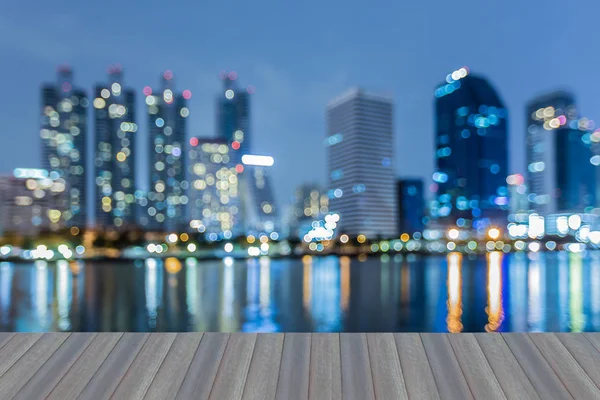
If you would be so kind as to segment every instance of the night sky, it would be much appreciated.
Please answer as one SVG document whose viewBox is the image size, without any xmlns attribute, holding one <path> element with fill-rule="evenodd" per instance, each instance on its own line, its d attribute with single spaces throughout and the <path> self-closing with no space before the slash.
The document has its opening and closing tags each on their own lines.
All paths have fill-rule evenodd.
<svg viewBox="0 0 600 400">
<path fill-rule="evenodd" d="M 125 70 L 125 84 L 134 87 L 141 99 L 143 85 L 157 87 L 163 70 L 172 69 L 178 89 L 191 89 L 189 136 L 214 136 L 215 95 L 220 92 L 219 70 L 237 70 L 240 84 L 257 87 L 252 99 L 252 132 L 255 153 L 275 156 L 276 162 L 272 172 L 278 201 L 288 203 L 295 187 L 303 182 L 326 182 L 324 140 L 325 130 L 325 106 L 330 99 L 355 85 L 375 92 L 393 94 L 396 104 L 395 125 L 398 175 L 430 177 L 433 171 L 433 91 L 448 73 L 466 64 L 472 72 L 488 77 L 503 99 L 510 113 L 510 172 L 524 172 L 525 101 L 547 90 L 565 89 L 574 91 L 583 117 L 600 119 L 600 35 L 597 22 L 600 4 L 593 0 L 570 2 L 551 0 L 459 1 L 431 0 L 423 2 L 380 1 L 372 3 L 351 1 L 309 0 L 299 2 L 254 0 L 241 2 L 223 1 L 60 1 L 22 0 L 4 3 L 0 8 L 0 74 L 3 93 L 0 97 L 0 134 L 4 140 L 0 150 L 0 173 L 10 173 L 14 167 L 39 167 L 39 88 L 42 81 L 54 81 L 57 64 L 67 63 L 73 66 L 76 84 L 91 92 L 92 84 L 105 80 L 107 65 L 120 62 Z M 146 120 L 140 100 L 138 107 L 142 151 L 146 152 Z M 140 188 L 146 189 L 146 172 L 138 175 Z M 143 153 L 138 159 L 140 165 L 146 165 Z"/>
</svg>

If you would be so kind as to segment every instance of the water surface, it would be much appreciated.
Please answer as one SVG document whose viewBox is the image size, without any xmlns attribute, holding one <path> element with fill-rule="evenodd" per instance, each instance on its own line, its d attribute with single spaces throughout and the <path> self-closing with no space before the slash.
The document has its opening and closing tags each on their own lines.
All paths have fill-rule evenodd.
<svg viewBox="0 0 600 400">
<path fill-rule="evenodd" d="M 384 255 L 361 260 L 342 257 L 206 261 L 173 259 L 124 262 L 40 262 L 28 264 L 0 263 L 0 331 L 141 331 L 350 332 L 395 331 L 399 332 L 516 331 L 600 331 L 600 252 L 586 253 L 550 253 L 512 254 L 494 253 L 473 258 L 456 254 L 424 257 Z"/>
</svg>

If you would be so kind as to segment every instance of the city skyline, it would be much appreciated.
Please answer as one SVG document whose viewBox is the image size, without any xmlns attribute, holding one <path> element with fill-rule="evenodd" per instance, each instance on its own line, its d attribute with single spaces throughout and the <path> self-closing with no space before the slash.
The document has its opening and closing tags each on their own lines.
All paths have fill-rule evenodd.
<svg viewBox="0 0 600 400">
<path fill-rule="evenodd" d="M 92 19 L 98 13 L 94 5 L 75 5 L 67 11 L 53 10 L 49 18 L 28 14 L 15 4 L 8 7 L 5 28 L 15 25 L 10 19 L 23 21 L 11 43 L 1 42 L 2 50 L 14 56 L 0 71 L 16 78 L 7 83 L 9 91 L 18 83 L 20 89 L 4 104 L 0 113 L 9 131 L 15 133 L 18 148 L 24 147 L 21 137 L 32 143 L 37 135 L 35 107 L 25 107 L 27 99 L 36 95 L 39 81 L 49 81 L 55 64 L 67 61 L 74 66 L 78 86 L 89 88 L 99 79 L 105 66 L 118 60 L 125 68 L 129 85 L 138 90 L 155 80 L 156 73 L 169 67 L 174 71 L 180 84 L 191 89 L 195 95 L 191 103 L 190 136 L 214 136 L 212 98 L 221 84 L 216 77 L 220 69 L 234 69 L 258 90 L 253 99 L 255 146 L 274 156 L 278 162 L 273 170 L 277 198 L 286 206 L 295 188 L 304 181 L 324 182 L 324 151 L 321 140 L 324 130 L 323 106 L 338 93 L 357 83 L 368 88 L 388 88 L 394 91 L 397 127 L 395 131 L 398 160 L 397 174 L 423 177 L 428 181 L 433 171 L 433 161 L 424 156 L 433 149 L 432 93 L 437 83 L 450 71 L 464 65 L 485 76 L 497 87 L 511 114 L 511 153 L 515 155 L 508 172 L 524 172 L 525 102 L 544 91 L 566 87 L 575 93 L 583 115 L 593 118 L 600 107 L 588 83 L 594 75 L 590 66 L 597 55 L 589 54 L 589 63 L 565 62 L 555 66 L 545 62 L 544 51 L 530 46 L 531 41 L 552 37 L 557 47 L 566 46 L 574 53 L 585 54 L 592 44 L 586 24 L 570 24 L 568 30 L 557 33 L 554 27 L 564 17 L 557 7 L 538 7 L 533 3 L 521 7 L 522 16 L 517 19 L 511 32 L 506 32 L 505 25 L 489 24 L 489 18 L 474 18 L 486 8 L 473 2 L 466 2 L 461 11 L 446 9 L 427 14 L 418 7 L 405 10 L 406 25 L 386 28 L 379 22 L 374 32 L 387 32 L 389 37 L 375 43 L 373 33 L 363 35 L 336 33 L 321 23 L 337 8 L 332 3 L 324 5 L 321 15 L 310 14 L 318 21 L 313 37 L 328 38 L 319 43 L 311 42 L 316 52 L 306 60 L 307 68 L 296 65 L 306 45 L 294 34 L 282 33 L 283 39 L 293 39 L 291 48 L 279 56 L 268 56 L 269 50 L 280 49 L 282 43 L 274 40 L 258 43 L 255 31 L 248 39 L 239 34 L 258 23 L 266 23 L 266 36 L 286 25 L 279 21 L 266 20 L 259 13 L 265 9 L 260 5 L 239 7 L 240 15 L 232 15 L 222 41 L 229 45 L 218 49 L 213 44 L 199 45 L 203 55 L 177 56 L 204 31 L 216 27 L 212 21 L 201 28 L 184 27 L 151 41 L 165 50 L 154 54 L 142 51 L 149 47 L 140 41 L 144 37 L 126 33 L 120 27 L 111 33 L 111 41 L 94 49 L 94 54 L 76 44 L 98 30 L 106 18 Z M 482 36 L 468 46 L 461 46 L 459 38 L 452 47 L 438 40 L 435 34 L 411 35 L 411 42 L 401 39 L 403 30 L 426 29 L 414 26 L 426 20 L 439 21 L 439 27 L 432 27 L 433 32 L 450 29 L 458 38 L 473 30 L 480 32 Z M 16 167 L 40 165 L 33 155 L 6 154 L 0 164 L 0 171 L 9 172 Z M 85 30 L 81 35 L 60 35 L 51 29 L 59 20 L 61 24 Z M 315 163 L 297 172 L 290 167 L 302 159 L 301 154 L 315 154 Z M 141 61 L 126 49 L 138 45 L 141 51 L 150 54 Z M 415 54 L 409 61 L 388 55 L 390 48 L 398 48 L 398 54 Z M 151 18 L 158 11 L 143 10 L 132 24 Z M 506 3 L 493 10 L 504 16 L 514 7 L 514 3 Z M 176 8 L 173 14 L 185 22 L 190 20 L 182 8 Z M 165 49 L 164 44 L 177 35 L 181 43 Z M 119 45 L 113 39 L 119 36 L 131 39 L 126 46 Z M 454 23 L 459 17 L 470 21 L 467 28 Z M 37 45 L 35 39 L 47 31 L 43 41 L 47 46 Z M 353 4 L 342 14 L 355 18 Z M 304 6 L 295 6 L 300 9 L 299 23 L 306 18 Z M 28 67 L 22 72 L 17 66 L 25 63 Z M 576 14 L 581 4 L 569 8 Z M 352 43 L 358 53 L 347 50 Z M 492 43 L 492 51 L 482 44 Z M 110 15 L 120 21 L 124 16 Z M 439 19 L 443 12 L 450 18 Z M 289 13 L 289 6 L 279 10 Z M 246 44 L 251 39 L 254 47 Z"/>
</svg>

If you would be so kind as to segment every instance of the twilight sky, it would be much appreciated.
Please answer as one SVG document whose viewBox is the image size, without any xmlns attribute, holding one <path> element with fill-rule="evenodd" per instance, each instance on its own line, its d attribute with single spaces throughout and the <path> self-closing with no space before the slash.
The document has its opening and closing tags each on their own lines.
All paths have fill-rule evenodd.
<svg viewBox="0 0 600 400">
<path fill-rule="evenodd" d="M 510 172 L 524 171 L 524 104 L 531 97 L 554 88 L 574 91 L 583 116 L 600 119 L 600 35 L 596 21 L 600 8 L 598 1 L 510 0 L 489 2 L 482 0 L 403 2 L 388 0 L 370 3 L 345 0 L 265 1 L 129 1 L 21 0 L 2 4 L 0 14 L 0 72 L 3 94 L 0 98 L 0 136 L 4 139 L 0 151 L 0 173 L 10 173 L 14 167 L 39 167 L 39 89 L 41 81 L 54 81 L 57 64 L 68 63 L 74 68 L 75 84 L 91 92 L 92 84 L 105 79 L 106 66 L 115 62 L 124 65 L 126 85 L 134 87 L 140 96 L 144 85 L 157 87 L 160 74 L 167 68 L 174 71 L 177 88 L 191 90 L 189 136 L 214 136 L 214 97 L 220 91 L 219 70 L 237 70 L 240 84 L 257 87 L 252 99 L 252 134 L 256 153 L 272 155 L 277 159 L 272 174 L 278 201 L 288 203 L 295 187 L 303 182 L 326 182 L 324 140 L 326 102 L 350 87 L 359 85 L 371 91 L 393 94 L 395 99 L 396 167 L 398 175 L 431 177 L 433 169 L 433 90 L 450 72 L 466 64 L 472 72 L 488 77 L 503 99 L 510 113 Z M 141 101 L 138 107 L 142 151 L 146 151 L 146 121 Z M 141 187 L 146 188 L 146 174 L 138 176 Z M 147 159 L 143 154 L 138 159 L 141 164 Z"/>
</svg>

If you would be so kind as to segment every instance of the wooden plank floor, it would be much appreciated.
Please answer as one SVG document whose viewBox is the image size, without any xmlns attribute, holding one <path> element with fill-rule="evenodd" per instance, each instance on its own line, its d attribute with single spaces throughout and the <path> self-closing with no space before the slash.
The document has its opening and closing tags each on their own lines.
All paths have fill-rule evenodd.
<svg viewBox="0 0 600 400">
<path fill-rule="evenodd" d="M 42 399 L 176 399 L 312 399 L 535 399 L 600 399 L 600 334 L 562 333 L 457 334 L 375 333 L 296 333 L 282 334 L 202 333 L 78 333 L 12 334 L 0 333 L 0 399 Z"/>
</svg>

